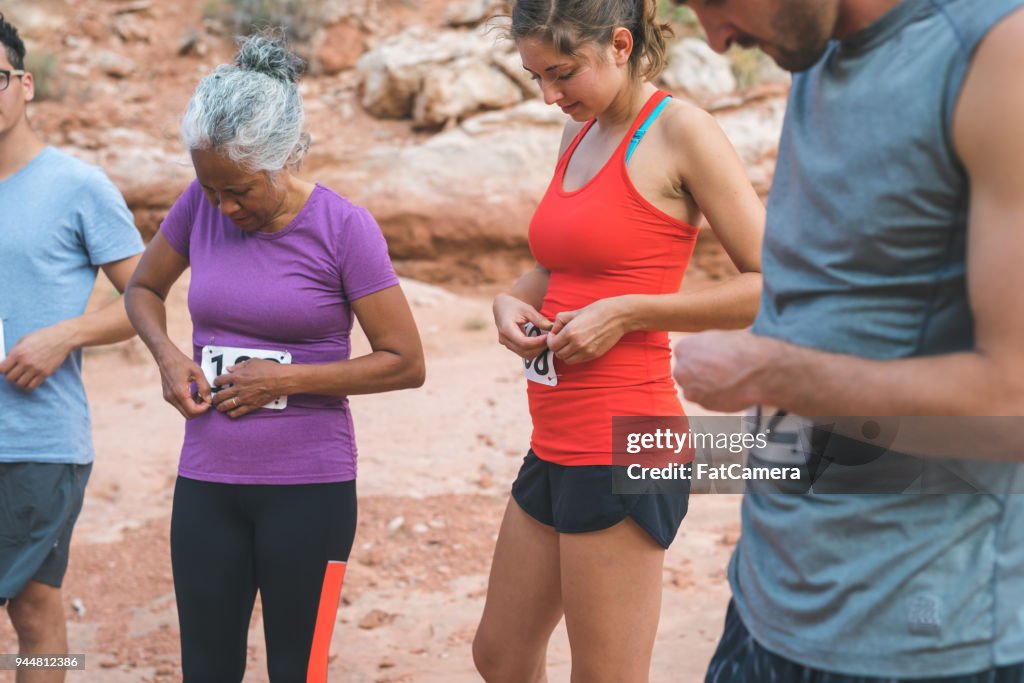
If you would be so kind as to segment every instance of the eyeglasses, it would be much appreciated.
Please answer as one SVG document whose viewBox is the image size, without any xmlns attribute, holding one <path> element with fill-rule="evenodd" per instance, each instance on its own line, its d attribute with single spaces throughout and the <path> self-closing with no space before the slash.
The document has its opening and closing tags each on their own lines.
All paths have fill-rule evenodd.
<svg viewBox="0 0 1024 683">
<path fill-rule="evenodd" d="M 7 89 L 9 85 L 11 77 L 15 76 L 19 77 L 24 76 L 27 72 L 23 70 L 0 70 L 0 92 L 1 92 Z"/>
</svg>

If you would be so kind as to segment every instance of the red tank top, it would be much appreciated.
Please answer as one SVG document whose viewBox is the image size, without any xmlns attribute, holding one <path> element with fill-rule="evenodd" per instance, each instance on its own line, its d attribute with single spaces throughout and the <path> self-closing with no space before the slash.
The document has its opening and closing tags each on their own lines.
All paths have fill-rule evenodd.
<svg viewBox="0 0 1024 683">
<path fill-rule="evenodd" d="M 551 321 L 558 312 L 580 309 L 597 300 L 627 294 L 664 294 L 677 292 L 695 245 L 698 229 L 656 208 L 637 191 L 628 176 L 625 160 L 629 140 L 667 93 L 658 90 L 645 104 L 625 137 L 599 172 L 580 189 L 568 193 L 562 188 L 565 171 L 573 153 L 594 122 L 586 123 L 559 161 L 552 180 L 529 225 L 529 244 L 536 261 L 551 272 L 541 311 Z M 667 331 L 641 331 L 627 334 L 603 356 L 587 363 L 568 365 L 556 358 L 554 364 L 558 384 L 552 387 L 527 380 L 529 404 L 533 425 L 531 448 L 539 458 L 565 465 L 607 465 L 612 463 L 612 416 L 683 416 L 672 375 Z"/>
</svg>

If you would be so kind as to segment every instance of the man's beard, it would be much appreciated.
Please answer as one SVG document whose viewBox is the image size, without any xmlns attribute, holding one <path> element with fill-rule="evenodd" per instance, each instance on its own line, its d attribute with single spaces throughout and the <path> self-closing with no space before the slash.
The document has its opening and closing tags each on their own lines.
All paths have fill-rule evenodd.
<svg viewBox="0 0 1024 683">
<path fill-rule="evenodd" d="M 772 21 L 772 29 L 778 41 L 773 43 L 770 55 L 781 68 L 793 72 L 805 71 L 815 64 L 826 50 L 836 21 L 835 10 L 830 14 L 828 4 L 817 0 L 783 0 L 782 7 Z"/>
</svg>

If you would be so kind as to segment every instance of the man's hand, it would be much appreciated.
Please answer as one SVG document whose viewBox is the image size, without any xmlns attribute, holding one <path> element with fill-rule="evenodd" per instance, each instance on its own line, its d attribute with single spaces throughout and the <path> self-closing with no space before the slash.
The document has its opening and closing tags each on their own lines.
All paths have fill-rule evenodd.
<svg viewBox="0 0 1024 683">
<path fill-rule="evenodd" d="M 675 362 L 674 377 L 683 389 L 685 398 L 711 410 L 723 412 L 737 412 L 756 404 L 768 402 L 765 397 L 764 379 L 781 350 L 782 342 L 754 335 L 747 331 L 711 332 L 697 333 L 678 342 L 674 350 Z"/>
<path fill-rule="evenodd" d="M 72 329 L 66 321 L 47 327 L 36 330 L 22 337 L 9 351 L 5 360 L 0 363 L 0 372 L 8 381 L 24 390 L 31 391 L 38 387 L 59 368 L 66 358 L 75 348 Z"/>
</svg>

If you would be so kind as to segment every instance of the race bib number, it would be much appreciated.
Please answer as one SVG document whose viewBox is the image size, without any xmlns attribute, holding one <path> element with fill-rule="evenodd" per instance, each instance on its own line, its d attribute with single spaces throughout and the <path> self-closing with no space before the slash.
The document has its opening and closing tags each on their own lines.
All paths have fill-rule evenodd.
<svg viewBox="0 0 1024 683">
<path fill-rule="evenodd" d="M 554 367 L 554 354 L 550 349 L 546 349 L 541 354 L 530 360 L 524 360 L 525 373 L 527 380 L 550 386 L 557 386 L 558 382 Z M 526 335 L 532 337 L 541 336 L 542 330 L 531 323 L 526 323 L 525 328 Z"/>
<path fill-rule="evenodd" d="M 758 431 L 765 432 L 765 447 L 754 446 L 750 451 L 752 455 L 765 462 L 781 466 L 800 466 L 806 464 L 810 448 L 808 437 L 810 432 L 807 420 L 799 416 L 789 414 L 773 407 L 759 406 L 748 411 L 748 419 L 758 422 Z"/>
<path fill-rule="evenodd" d="M 251 359 L 261 359 L 284 364 L 291 364 L 291 352 L 245 348 L 213 346 L 204 346 L 202 350 L 201 368 L 214 393 L 222 388 L 214 386 L 215 378 L 225 373 L 229 367 Z M 282 396 L 261 407 L 280 411 L 287 406 L 287 396 Z"/>
</svg>

